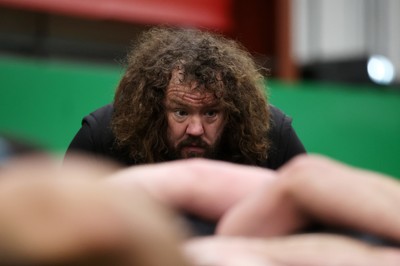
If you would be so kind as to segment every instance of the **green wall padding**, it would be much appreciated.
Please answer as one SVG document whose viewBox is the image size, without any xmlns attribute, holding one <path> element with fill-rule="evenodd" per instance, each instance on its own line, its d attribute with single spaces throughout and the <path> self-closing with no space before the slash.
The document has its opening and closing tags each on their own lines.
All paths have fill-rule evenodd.
<svg viewBox="0 0 400 266">
<path fill-rule="evenodd" d="M 1 83 L 0 98 L 0 131 L 13 134 L 33 141 L 52 151 L 63 153 L 71 139 L 80 126 L 81 118 L 92 110 L 111 101 L 113 97 L 114 89 L 118 83 L 123 70 L 111 67 L 86 65 L 38 60 L 31 60 L 0 57 L 0 79 Z"/>
<path fill-rule="evenodd" d="M 391 91 L 380 91 L 375 88 L 356 86 L 304 82 L 295 84 L 289 84 L 271 79 L 267 84 L 271 103 L 279 107 L 294 119 L 293 124 L 309 153 L 320 153 L 352 165 L 369 169 L 400 177 L 400 93 Z M 2 56 L 0 60 L 0 79 L 1 83 L 0 96 L 0 130 L 35 142 L 53 152 L 62 154 L 80 126 L 81 118 L 93 110 L 111 101 L 116 87 L 123 72 L 122 68 L 107 66 L 71 63 L 10 57 Z"/>
<path fill-rule="evenodd" d="M 305 82 L 298 84 L 287 84 L 271 80 L 268 84 L 271 102 L 278 106 L 294 119 L 293 124 L 309 152 L 314 153 L 320 153 L 343 161 L 352 165 L 378 171 L 393 175 L 400 178 L 400 93 L 392 91 L 380 91 L 375 88 L 369 87 Z"/>
</svg>

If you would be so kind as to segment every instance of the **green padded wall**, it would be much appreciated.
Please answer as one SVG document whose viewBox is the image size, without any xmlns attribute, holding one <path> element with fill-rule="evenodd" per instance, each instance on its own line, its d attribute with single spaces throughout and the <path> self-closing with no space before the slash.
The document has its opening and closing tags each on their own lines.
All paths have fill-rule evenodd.
<svg viewBox="0 0 400 266">
<path fill-rule="evenodd" d="M 283 110 L 294 119 L 293 124 L 309 152 L 323 154 L 350 164 L 400 177 L 400 94 L 392 91 L 380 91 L 375 88 L 356 86 L 303 82 L 295 84 L 288 84 L 278 81 L 272 80 L 267 82 L 268 92 L 271 102 Z M 57 154 L 63 154 L 68 144 L 80 126 L 81 118 L 96 108 L 111 101 L 114 91 L 123 72 L 122 68 L 109 66 L 82 64 L 45 60 L 40 60 L 1 56 L 0 61 L 0 131 L 12 134 L 37 143 Z"/>
<path fill-rule="evenodd" d="M 386 173 L 400 178 L 400 93 L 392 91 L 380 91 L 376 88 L 369 87 L 305 82 L 297 84 L 287 84 L 271 80 L 268 84 L 271 102 L 278 106 L 293 118 L 293 124 L 295 128 L 309 152 L 324 154 L 355 166 L 361 167 Z"/>
<path fill-rule="evenodd" d="M 4 57 L 0 57 L 0 78 L 1 82 L 0 99 L 0 131 L 14 134 L 18 136 L 35 142 L 52 151 L 63 153 L 71 139 L 80 126 L 81 117 L 99 106 L 111 101 L 121 73 L 120 69 L 110 67 L 85 65 L 71 63 Z"/>
</svg>

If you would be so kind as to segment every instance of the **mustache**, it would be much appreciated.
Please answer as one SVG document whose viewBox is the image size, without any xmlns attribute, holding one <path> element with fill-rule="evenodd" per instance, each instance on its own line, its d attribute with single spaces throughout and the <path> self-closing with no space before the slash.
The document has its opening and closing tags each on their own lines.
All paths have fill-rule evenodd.
<svg viewBox="0 0 400 266">
<path fill-rule="evenodd" d="M 180 142 L 177 148 L 180 149 L 186 146 L 195 146 L 201 148 L 207 148 L 210 146 L 199 137 L 195 137 L 191 136 Z"/>
</svg>

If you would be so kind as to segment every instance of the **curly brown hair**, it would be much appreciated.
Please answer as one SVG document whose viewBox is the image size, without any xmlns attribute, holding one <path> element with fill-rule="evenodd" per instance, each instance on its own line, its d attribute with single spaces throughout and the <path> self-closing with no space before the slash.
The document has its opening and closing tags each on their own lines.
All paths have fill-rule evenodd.
<svg viewBox="0 0 400 266">
<path fill-rule="evenodd" d="M 165 27 L 156 27 L 145 32 L 138 40 L 127 57 L 127 69 L 116 91 L 114 101 L 114 112 L 112 122 L 112 128 L 117 140 L 117 146 L 126 150 L 134 163 L 146 163 L 159 162 L 168 160 L 167 125 L 165 108 L 163 103 L 166 90 L 174 70 L 183 68 L 184 72 L 183 82 L 188 83 L 195 81 L 199 85 L 198 89 L 213 93 L 219 100 L 224 109 L 226 116 L 226 125 L 221 139 L 223 152 L 218 159 L 239 163 L 257 165 L 264 161 L 267 157 L 269 145 L 268 132 L 270 126 L 267 99 L 264 90 L 264 78 L 248 51 L 238 43 L 217 34 L 193 29 L 181 29 Z"/>
</svg>

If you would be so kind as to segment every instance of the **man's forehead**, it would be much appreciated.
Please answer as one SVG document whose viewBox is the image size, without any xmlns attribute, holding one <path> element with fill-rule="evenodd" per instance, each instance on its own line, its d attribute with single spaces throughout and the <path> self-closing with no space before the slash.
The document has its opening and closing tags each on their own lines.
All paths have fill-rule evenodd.
<svg viewBox="0 0 400 266">
<path fill-rule="evenodd" d="M 166 91 L 166 100 L 171 102 L 182 103 L 191 103 L 209 105 L 218 105 L 219 101 L 212 92 L 208 92 L 204 87 L 204 85 L 200 85 L 195 81 L 184 82 L 184 73 L 183 69 L 180 68 L 173 70 L 169 84 Z"/>
<path fill-rule="evenodd" d="M 184 103 L 188 104 L 190 103 L 194 104 L 211 105 L 218 105 L 219 101 L 213 93 L 202 90 L 197 89 L 199 88 L 192 87 L 189 85 L 177 85 L 173 86 L 168 86 L 166 93 L 166 101 L 179 104 L 179 103 L 183 104 Z"/>
</svg>

